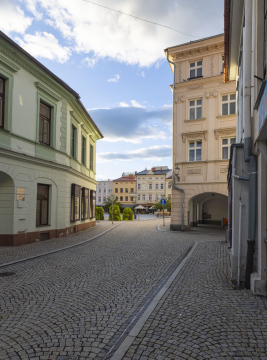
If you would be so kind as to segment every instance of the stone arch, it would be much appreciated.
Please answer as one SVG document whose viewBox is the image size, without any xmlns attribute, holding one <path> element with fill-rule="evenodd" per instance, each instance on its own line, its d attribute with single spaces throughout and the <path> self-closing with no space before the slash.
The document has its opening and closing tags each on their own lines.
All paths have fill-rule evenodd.
<svg viewBox="0 0 267 360">
<path fill-rule="evenodd" d="M 5 172 L 0 171 L 0 205 L 1 203 L 0 212 L 0 245 L 7 245 L 8 239 L 8 235 L 13 234 L 14 220 L 14 216 L 15 194 L 15 187 L 14 182 L 11 176 Z"/>
</svg>

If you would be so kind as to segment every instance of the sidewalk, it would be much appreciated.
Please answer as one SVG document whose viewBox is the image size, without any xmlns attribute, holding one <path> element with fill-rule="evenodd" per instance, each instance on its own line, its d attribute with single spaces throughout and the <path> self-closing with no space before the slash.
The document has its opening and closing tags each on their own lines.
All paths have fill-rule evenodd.
<svg viewBox="0 0 267 360">
<path fill-rule="evenodd" d="M 245 360 L 256 359 L 267 360 L 267 317 L 266 298 L 256 297 L 248 290 L 235 290 L 229 279 L 229 265 L 226 244 L 220 241 L 210 242 L 203 241 L 198 243 L 192 255 L 188 260 L 168 290 L 162 298 L 131 345 L 123 359 L 147 360 L 152 359 L 162 360 L 177 359 L 202 359 L 217 360 L 224 359 Z"/>
</svg>

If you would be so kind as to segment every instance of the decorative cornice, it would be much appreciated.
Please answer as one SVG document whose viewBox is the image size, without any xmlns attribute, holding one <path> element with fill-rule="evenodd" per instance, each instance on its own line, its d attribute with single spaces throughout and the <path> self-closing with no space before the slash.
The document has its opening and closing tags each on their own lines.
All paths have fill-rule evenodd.
<svg viewBox="0 0 267 360">
<path fill-rule="evenodd" d="M 49 87 L 46 86 L 40 82 L 35 82 L 35 85 L 37 89 L 41 90 L 47 94 L 54 99 L 54 100 L 59 101 L 61 100 L 61 96 L 60 96 L 49 88 Z"/>
<path fill-rule="evenodd" d="M 214 131 L 215 135 L 215 139 L 217 140 L 219 136 L 228 135 L 226 136 L 232 135 L 236 135 L 236 128 L 223 128 L 219 129 L 215 129 Z"/>
<path fill-rule="evenodd" d="M 192 132 L 182 133 L 182 140 L 185 144 L 186 139 L 198 139 L 200 138 L 205 140 L 206 142 L 207 138 L 207 131 L 203 130 L 205 131 L 201 130 L 203 131 Z"/>
<path fill-rule="evenodd" d="M 188 57 L 193 55 L 204 54 L 215 50 L 216 51 L 217 51 L 224 48 L 224 43 L 225 42 L 221 41 L 214 44 L 200 46 L 193 49 L 183 50 L 178 51 L 173 54 L 171 54 L 172 58 L 176 60 L 176 59 L 180 59 L 188 56 Z"/>
<path fill-rule="evenodd" d="M 16 72 L 20 70 L 20 67 L 16 64 L 11 61 L 5 57 L 1 55 L 0 56 L 0 63 L 1 63 L 8 67 L 12 72 Z"/>
<path fill-rule="evenodd" d="M 178 103 L 185 102 L 185 97 L 181 96 L 179 97 L 180 96 L 176 97 L 175 98 L 175 103 Z"/>
</svg>

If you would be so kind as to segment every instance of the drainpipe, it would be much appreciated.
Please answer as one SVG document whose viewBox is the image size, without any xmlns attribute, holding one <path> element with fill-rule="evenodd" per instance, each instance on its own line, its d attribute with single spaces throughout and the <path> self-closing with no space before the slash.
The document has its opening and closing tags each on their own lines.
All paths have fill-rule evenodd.
<svg viewBox="0 0 267 360">
<path fill-rule="evenodd" d="M 173 73 L 173 169 L 172 184 L 173 188 L 177 190 L 182 192 L 182 231 L 184 231 L 184 202 L 185 194 L 184 189 L 181 188 L 176 185 L 175 184 L 175 179 L 174 168 L 175 162 L 174 143 L 174 125 L 175 119 L 174 115 L 175 97 L 175 63 L 170 60 L 169 59 L 169 52 L 167 48 L 167 61 L 171 64 L 172 64 L 174 68 Z"/>
<path fill-rule="evenodd" d="M 255 233 L 256 211 L 256 156 L 252 154 L 251 147 L 252 142 L 251 131 L 251 75 L 252 41 L 252 13 L 254 6 L 254 1 L 249 0 L 245 0 L 245 24 L 243 36 L 243 62 L 244 60 L 243 75 L 244 80 L 243 87 L 243 92 L 244 96 L 243 105 L 244 133 L 244 161 L 249 163 L 249 191 L 248 214 L 248 230 L 246 271 L 245 278 L 245 286 L 248 290 L 250 287 L 250 276 L 253 271 L 253 258 L 255 242 Z"/>
</svg>

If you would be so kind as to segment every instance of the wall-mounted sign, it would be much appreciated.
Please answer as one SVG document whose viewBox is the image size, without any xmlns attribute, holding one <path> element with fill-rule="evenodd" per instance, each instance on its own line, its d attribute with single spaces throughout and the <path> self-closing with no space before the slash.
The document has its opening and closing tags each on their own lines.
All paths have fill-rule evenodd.
<svg viewBox="0 0 267 360">
<path fill-rule="evenodd" d="M 25 188 L 17 188 L 16 199 L 18 201 L 25 201 Z"/>
</svg>

